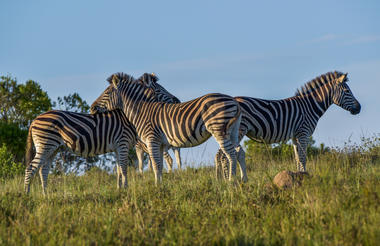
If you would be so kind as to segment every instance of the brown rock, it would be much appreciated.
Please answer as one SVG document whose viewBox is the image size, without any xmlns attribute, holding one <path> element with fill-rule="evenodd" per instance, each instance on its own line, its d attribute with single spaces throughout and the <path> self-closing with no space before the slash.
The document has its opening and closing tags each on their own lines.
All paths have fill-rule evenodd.
<svg viewBox="0 0 380 246">
<path fill-rule="evenodd" d="M 277 187 L 284 189 L 290 188 L 294 186 L 295 185 L 301 185 L 301 181 L 303 180 L 304 176 L 308 176 L 308 173 L 304 172 L 298 172 L 286 171 L 286 170 L 279 173 L 274 177 L 273 182 Z"/>
</svg>

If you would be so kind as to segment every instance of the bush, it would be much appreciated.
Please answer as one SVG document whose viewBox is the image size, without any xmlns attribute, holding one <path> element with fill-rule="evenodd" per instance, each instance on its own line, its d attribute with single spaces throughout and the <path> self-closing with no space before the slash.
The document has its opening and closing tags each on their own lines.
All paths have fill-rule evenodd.
<svg viewBox="0 0 380 246">
<path fill-rule="evenodd" d="M 8 152 L 11 153 L 14 158 L 15 162 L 22 162 L 24 157 L 26 140 L 28 133 L 28 129 L 23 129 L 18 126 L 18 124 L 14 123 L 9 123 L 1 122 L 0 120 L 0 146 L 6 146 Z"/>
<path fill-rule="evenodd" d="M 12 153 L 10 153 L 5 145 L 1 145 L 3 146 L 0 149 L 0 179 L 4 179 L 13 178 L 15 175 L 19 175 L 24 173 L 24 167 L 21 163 L 17 163 L 14 161 L 14 157 Z"/>
<path fill-rule="evenodd" d="M 294 161 L 294 150 L 293 146 L 290 141 L 282 142 L 278 143 L 270 144 L 263 143 L 252 140 L 248 140 L 244 142 L 246 153 L 247 162 L 257 162 L 261 163 L 277 161 Z M 321 155 L 322 154 L 328 153 L 332 150 L 328 147 L 326 147 L 322 142 L 319 147 L 314 145 L 315 143 L 314 139 L 311 136 L 307 148 L 307 158 L 311 159 Z"/>
</svg>

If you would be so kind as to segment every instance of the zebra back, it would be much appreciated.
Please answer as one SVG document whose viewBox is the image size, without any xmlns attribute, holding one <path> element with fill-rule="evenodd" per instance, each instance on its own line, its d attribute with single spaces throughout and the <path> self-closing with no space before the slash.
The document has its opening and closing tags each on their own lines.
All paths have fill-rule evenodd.
<svg viewBox="0 0 380 246">
<path fill-rule="evenodd" d="M 113 151 L 117 144 L 122 144 L 127 148 L 134 145 L 137 138 L 136 129 L 128 120 L 125 115 L 121 110 L 108 111 L 103 113 L 87 114 L 56 110 L 49 111 L 38 116 L 32 123 L 29 130 L 34 142 L 39 144 L 52 146 L 65 145 L 74 152 L 82 156 L 86 157 Z"/>
</svg>

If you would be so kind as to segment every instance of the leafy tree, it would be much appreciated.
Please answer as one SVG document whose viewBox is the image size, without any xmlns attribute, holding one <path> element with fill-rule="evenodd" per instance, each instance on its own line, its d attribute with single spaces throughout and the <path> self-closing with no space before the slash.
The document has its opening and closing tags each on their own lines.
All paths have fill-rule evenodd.
<svg viewBox="0 0 380 246">
<path fill-rule="evenodd" d="M 85 113 L 89 113 L 90 106 L 88 105 L 86 101 L 81 98 L 78 93 L 73 93 L 63 97 L 64 98 L 59 97 L 58 96 L 57 101 L 54 106 L 59 108 L 61 110 L 71 111 L 76 112 Z"/>
<path fill-rule="evenodd" d="M 50 99 L 48 96 L 47 92 L 43 91 L 38 83 L 32 80 L 28 80 L 25 84 L 18 84 L 16 79 L 9 76 L 0 76 L 0 102 L 1 106 L 0 113 L 0 122 L 9 123 L 17 124 L 21 128 L 27 128 L 35 117 L 44 112 L 52 108 L 52 104 Z"/>
<path fill-rule="evenodd" d="M 24 153 L 28 127 L 33 119 L 41 113 L 51 109 L 51 101 L 46 92 L 42 90 L 39 84 L 35 81 L 29 80 L 24 84 L 18 84 L 16 79 L 9 76 L 0 76 L 0 83 L 0 146 L 5 145 L 7 150 L 12 154 L 13 161 L 22 162 Z"/>
<path fill-rule="evenodd" d="M 17 124 L 13 123 L 9 123 L 3 122 L 0 121 L 0 146 L 4 145 L 13 157 L 15 162 L 22 162 L 23 158 L 24 158 L 26 139 L 28 133 L 28 129 L 24 129 L 20 128 Z"/>
</svg>

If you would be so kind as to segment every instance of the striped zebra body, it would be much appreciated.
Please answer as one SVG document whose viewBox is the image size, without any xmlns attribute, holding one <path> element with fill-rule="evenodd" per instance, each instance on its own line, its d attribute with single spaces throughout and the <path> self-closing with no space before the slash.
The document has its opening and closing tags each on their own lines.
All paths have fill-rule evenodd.
<svg viewBox="0 0 380 246">
<path fill-rule="evenodd" d="M 306 149 L 308 142 L 316 127 L 319 119 L 324 114 L 331 104 L 335 104 L 355 114 L 360 113 L 360 104 L 354 97 L 347 84 L 347 75 L 340 72 L 332 72 L 322 75 L 307 83 L 297 92 L 295 96 L 281 100 L 269 100 L 246 97 L 234 97 L 242 109 L 242 119 L 239 131 L 239 140 L 246 136 L 253 140 L 270 144 L 285 141 L 292 139 L 298 171 L 306 172 Z M 228 168 L 226 160 L 223 154 L 220 150 L 215 157 L 217 176 L 223 167 L 224 176 L 227 177 L 226 170 Z M 238 154 L 244 155 L 244 151 Z"/>
<path fill-rule="evenodd" d="M 29 129 L 26 156 L 26 161 L 27 167 L 25 173 L 25 191 L 29 193 L 31 179 L 39 168 L 44 195 L 46 190 L 47 178 L 51 162 L 60 147 L 65 146 L 74 153 L 83 157 L 93 156 L 110 152 L 116 152 L 118 164 L 117 170 L 118 178 L 118 189 L 121 181 L 124 188 L 127 184 L 126 175 L 126 165 L 128 161 L 128 155 L 129 149 L 135 145 L 137 136 L 135 128 L 128 120 L 122 111 L 118 109 L 116 110 L 94 114 L 85 114 L 65 111 L 53 110 L 40 115 L 33 120 Z M 35 155 L 33 159 L 33 143 L 35 147 Z"/>
<path fill-rule="evenodd" d="M 157 83 L 158 79 L 154 74 L 145 74 L 138 79 L 144 84 L 148 81 L 152 81 L 154 84 L 155 82 L 157 101 L 159 102 L 172 103 L 172 104 L 176 103 L 180 103 L 179 99 L 167 91 L 164 87 Z M 143 165 L 144 153 L 148 153 L 148 149 L 146 145 L 139 139 L 136 145 L 136 153 L 138 161 L 139 172 L 142 173 L 143 171 Z M 167 150 L 165 149 L 163 153 L 164 157 L 168 167 L 168 172 L 172 172 L 173 160 Z M 180 148 L 177 148 L 170 145 L 169 149 L 172 149 L 175 155 L 176 161 L 180 170 L 182 166 L 180 154 Z M 151 163 L 149 160 L 149 169 L 151 169 Z"/>
<path fill-rule="evenodd" d="M 179 99 L 167 91 L 164 87 L 157 83 L 158 77 L 154 74 L 149 74 L 145 73 L 136 81 L 145 87 L 147 83 L 153 83 L 155 92 L 155 100 L 159 102 L 172 103 L 172 104 L 176 103 L 180 103 Z M 143 168 L 144 154 L 147 153 L 148 155 L 148 149 L 145 143 L 144 143 L 139 139 L 135 147 L 138 164 L 139 173 L 143 173 Z M 168 166 L 168 172 L 172 172 L 173 160 L 167 150 L 165 148 L 164 153 L 164 158 Z M 179 169 L 183 168 L 180 155 L 180 148 L 170 146 L 169 149 L 171 148 L 174 152 Z M 104 112 L 108 109 L 104 108 L 97 107 L 96 100 L 92 105 L 91 109 L 91 113 L 100 112 Z M 108 90 L 112 90 L 114 87 L 109 87 L 105 90 L 105 94 L 107 94 Z M 149 160 L 149 170 L 151 167 L 151 163 Z M 130 79 L 134 79 L 131 76 Z"/>
<path fill-rule="evenodd" d="M 148 96 L 148 91 L 155 91 L 151 87 L 153 83 L 148 83 L 146 87 L 136 86 L 138 84 L 124 74 L 119 73 L 110 77 L 108 80 L 114 88 L 106 90 L 93 104 L 91 108 L 104 108 L 109 109 L 118 108 L 122 108 L 127 117 L 135 127 L 140 139 L 147 145 L 155 173 L 156 183 L 161 181 L 162 173 L 162 152 L 170 146 L 183 148 L 196 146 L 204 142 L 213 135 L 216 140 L 232 165 L 230 169 L 230 178 L 235 175 L 236 169 L 236 153 L 235 148 L 239 148 L 238 135 L 238 130 L 241 118 L 241 113 L 239 105 L 232 97 L 221 94 L 208 94 L 185 103 L 170 104 L 161 102 L 157 102 L 153 92 Z M 246 180 L 245 167 L 241 167 L 243 175 L 243 179 Z M 139 95 L 144 95 L 146 100 L 136 100 L 133 98 L 144 98 Z"/>
</svg>

